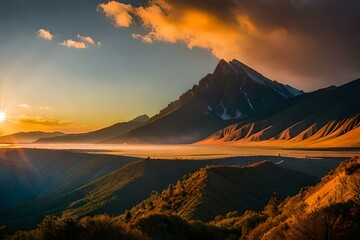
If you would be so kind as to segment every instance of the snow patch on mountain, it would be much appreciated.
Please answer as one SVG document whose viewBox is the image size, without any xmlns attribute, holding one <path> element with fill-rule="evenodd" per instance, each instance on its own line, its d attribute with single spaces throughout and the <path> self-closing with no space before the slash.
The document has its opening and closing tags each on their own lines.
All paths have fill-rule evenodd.
<svg viewBox="0 0 360 240">
<path fill-rule="evenodd" d="M 256 112 L 248 96 L 244 90 L 243 91 L 242 87 L 240 87 L 241 92 L 244 94 L 246 98 L 248 103 L 249 103 L 250 106 L 253 111 Z"/>
</svg>

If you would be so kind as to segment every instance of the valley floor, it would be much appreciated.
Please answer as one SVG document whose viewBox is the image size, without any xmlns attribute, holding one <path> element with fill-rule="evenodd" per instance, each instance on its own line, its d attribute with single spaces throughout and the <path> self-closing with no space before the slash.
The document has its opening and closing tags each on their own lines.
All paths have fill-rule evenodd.
<svg viewBox="0 0 360 240">
<path fill-rule="evenodd" d="M 213 159 L 238 156 L 280 156 L 285 157 L 308 158 L 336 157 L 347 158 L 360 155 L 360 148 L 311 148 L 293 147 L 289 148 L 265 146 L 237 146 L 229 144 L 227 145 L 184 144 L 180 145 L 143 145 L 109 144 L 24 144 L 16 145 L 0 144 L 0 148 L 22 148 L 45 149 L 68 150 L 87 153 L 96 153 L 129 156 L 142 158 L 177 159 Z"/>
</svg>

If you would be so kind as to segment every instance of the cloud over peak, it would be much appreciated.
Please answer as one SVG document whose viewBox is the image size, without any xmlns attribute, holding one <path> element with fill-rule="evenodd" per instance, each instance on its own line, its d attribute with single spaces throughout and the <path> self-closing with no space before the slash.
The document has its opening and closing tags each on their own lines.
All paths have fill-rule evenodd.
<svg viewBox="0 0 360 240">
<path fill-rule="evenodd" d="M 44 29 L 40 29 L 36 32 L 37 34 L 37 36 L 38 38 L 50 41 L 55 37 L 49 30 Z"/>
<path fill-rule="evenodd" d="M 116 27 L 128 27 L 135 21 L 143 27 L 145 34 L 134 33 L 132 37 L 147 43 L 158 41 L 173 43 L 181 42 L 191 48 L 196 47 L 208 49 L 217 57 L 230 60 L 235 58 L 248 64 L 272 78 L 278 78 L 291 84 L 307 88 L 323 86 L 330 84 L 341 84 L 360 75 L 360 49 L 357 44 L 360 40 L 360 15 L 358 11 L 360 7 L 360 1 L 354 0 L 339 1 L 335 0 L 279 0 L 275 1 L 261 0 L 210 0 L 206 1 L 200 0 L 149 0 L 139 7 L 113 1 L 99 5 L 98 9 L 102 9 Z"/>
</svg>

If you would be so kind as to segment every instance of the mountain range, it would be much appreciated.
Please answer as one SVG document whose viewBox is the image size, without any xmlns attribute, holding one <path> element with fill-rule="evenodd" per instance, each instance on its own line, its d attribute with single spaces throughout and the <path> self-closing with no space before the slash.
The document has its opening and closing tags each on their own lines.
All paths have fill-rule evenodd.
<svg viewBox="0 0 360 240">
<path fill-rule="evenodd" d="M 227 143 L 244 146 L 249 145 L 257 145 L 301 147 L 356 147 L 360 146 L 360 79 L 359 79 L 339 87 L 330 87 L 289 99 L 287 102 L 279 107 L 250 118 L 231 125 L 217 132 L 201 142 L 203 144 L 220 144 Z"/>
<path fill-rule="evenodd" d="M 37 140 L 37 142 L 44 143 L 64 142 L 101 143 L 181 144 L 186 143 L 209 144 L 226 144 L 248 146 L 313 147 L 359 147 L 360 123 L 360 78 L 340 87 L 332 86 L 309 93 L 305 93 L 290 86 L 268 79 L 253 69 L 236 60 L 228 62 L 220 60 L 213 73 L 207 75 L 189 90 L 154 116 L 150 118 L 144 115 L 125 123 L 119 123 L 112 126 L 89 133 L 68 135 Z"/>
<path fill-rule="evenodd" d="M 40 138 L 52 138 L 66 135 L 65 133 L 57 132 L 45 132 L 37 131 L 34 131 L 30 132 L 20 132 L 8 135 L 1 136 L 0 139 L 0 143 L 3 144 L 7 144 L 26 143 L 31 143 L 36 141 Z"/>
<path fill-rule="evenodd" d="M 115 137 L 126 133 L 145 124 L 150 118 L 146 115 L 141 115 L 127 122 L 123 122 L 117 123 L 108 127 L 86 133 L 74 134 L 67 134 L 67 135 L 50 138 L 41 138 L 37 139 L 36 143 L 97 143 L 101 141 L 110 140 Z"/>
</svg>

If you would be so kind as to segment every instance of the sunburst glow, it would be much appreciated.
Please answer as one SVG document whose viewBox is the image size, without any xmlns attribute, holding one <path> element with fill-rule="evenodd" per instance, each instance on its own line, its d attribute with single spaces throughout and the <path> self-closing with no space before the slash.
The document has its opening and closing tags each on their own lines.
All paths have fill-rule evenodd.
<svg viewBox="0 0 360 240">
<path fill-rule="evenodd" d="M 0 122 L 2 122 L 6 120 L 6 113 L 2 112 L 0 112 Z"/>
</svg>

